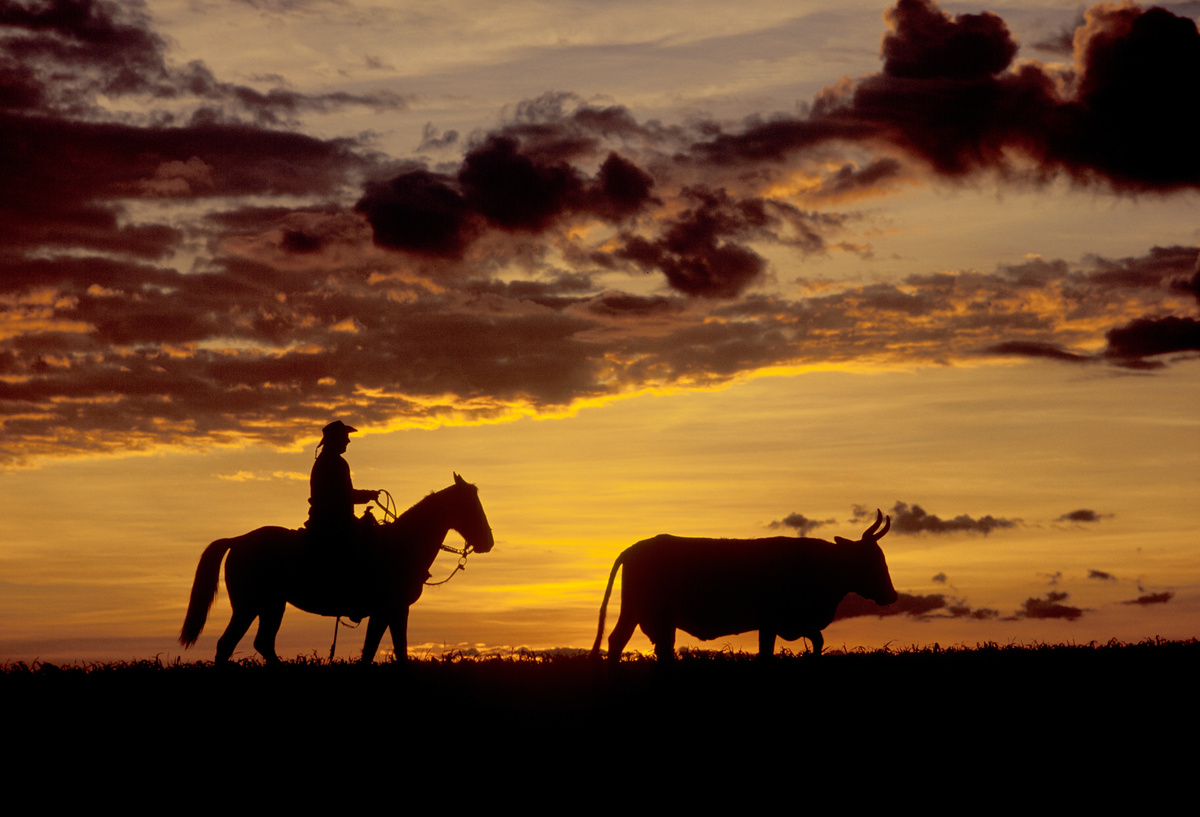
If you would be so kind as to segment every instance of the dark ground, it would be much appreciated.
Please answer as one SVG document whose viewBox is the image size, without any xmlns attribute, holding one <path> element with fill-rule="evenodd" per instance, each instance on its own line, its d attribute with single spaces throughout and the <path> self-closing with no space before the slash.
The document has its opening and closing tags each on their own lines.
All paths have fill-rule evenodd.
<svg viewBox="0 0 1200 817">
<path fill-rule="evenodd" d="M 539 797 L 578 792 L 589 798 L 639 790 L 647 797 L 703 802 L 709 791 L 754 798 L 776 789 L 801 798 L 814 786 L 845 785 L 847 795 L 879 796 L 880 788 L 942 786 L 979 774 L 1023 787 L 1039 780 L 1070 784 L 1076 795 L 1100 786 L 1164 779 L 1174 769 L 1194 769 L 1200 641 L 1026 648 L 1008 647 L 777 657 L 765 667 L 746 654 L 689 653 L 664 671 L 652 660 L 625 661 L 611 674 L 581 656 L 514 659 L 445 660 L 361 667 L 301 661 L 273 669 L 249 662 L 220 669 L 201 663 L 166 666 L 153 662 L 91 667 L 9 666 L 0 675 L 0 692 L 10 708 L 6 741 L 19 750 L 4 775 L 19 786 L 53 769 L 100 792 L 166 792 L 224 798 L 231 780 L 260 781 L 239 789 L 246 798 L 355 796 L 358 789 L 407 797 L 417 791 Z M 1001 797 L 1011 792 L 1006 782 L 994 794 Z"/>
</svg>

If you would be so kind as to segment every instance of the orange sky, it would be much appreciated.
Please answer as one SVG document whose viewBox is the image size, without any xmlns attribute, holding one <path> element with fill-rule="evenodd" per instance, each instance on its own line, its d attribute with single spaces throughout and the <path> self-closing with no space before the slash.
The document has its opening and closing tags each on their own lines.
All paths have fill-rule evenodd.
<svg viewBox="0 0 1200 817">
<path fill-rule="evenodd" d="M 657 533 L 754 538 L 788 532 L 787 518 L 821 522 L 809 535 L 858 537 L 877 506 L 896 519 L 883 544 L 903 609 L 940 596 L 933 611 L 837 621 L 826 630 L 826 647 L 1195 637 L 1200 591 L 1193 505 L 1200 463 L 1195 437 L 1200 391 L 1196 209 L 1200 167 L 1175 118 L 1200 91 L 1171 78 L 1200 64 L 1196 2 L 1160 12 L 1019 1 L 986 7 L 748 2 L 731 17 L 720 4 L 551 4 L 497 17 L 489 4 L 462 1 L 421 19 L 356 3 L 62 3 L 90 14 L 84 29 L 27 2 L 0 4 L 0 54 L 12 85 L 0 98 L 5 226 L 0 227 L 0 395 L 6 510 L 0 519 L 0 660 L 102 660 L 172 656 L 196 560 L 207 542 L 267 524 L 301 525 L 318 428 L 336 416 L 361 428 L 347 454 L 358 487 L 387 488 L 404 507 L 461 474 L 478 486 L 498 543 L 413 608 L 409 640 L 415 650 L 590 647 L 607 571 L 622 548 Z M 280 635 L 281 655 L 327 653 L 333 622 L 290 610 Z M 229 612 L 223 591 L 192 657 L 209 659 Z M 341 634 L 339 655 L 357 652 L 362 634 Z"/>
</svg>

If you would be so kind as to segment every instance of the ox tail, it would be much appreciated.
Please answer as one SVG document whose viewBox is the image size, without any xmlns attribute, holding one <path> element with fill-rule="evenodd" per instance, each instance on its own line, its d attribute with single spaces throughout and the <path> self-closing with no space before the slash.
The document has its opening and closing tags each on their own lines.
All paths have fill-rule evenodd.
<svg viewBox="0 0 1200 817">
<path fill-rule="evenodd" d="M 197 569 L 184 622 L 179 637 L 179 643 L 186 648 L 192 646 L 198 638 L 205 624 L 209 610 L 216 596 L 221 562 L 233 543 L 232 539 L 220 539 L 210 544 L 202 554 Z"/>
<path fill-rule="evenodd" d="M 623 563 L 625 556 L 625 551 L 616 558 L 610 574 L 600 610 L 597 636 L 591 653 L 592 659 L 599 659 L 599 652 L 604 632 L 607 605 L 611 596 L 616 574 Z"/>
</svg>

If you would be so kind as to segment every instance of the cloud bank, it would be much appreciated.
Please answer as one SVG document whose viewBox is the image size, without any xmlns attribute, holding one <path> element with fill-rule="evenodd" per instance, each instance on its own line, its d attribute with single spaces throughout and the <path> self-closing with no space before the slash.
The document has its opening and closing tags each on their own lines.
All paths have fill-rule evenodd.
<svg viewBox="0 0 1200 817">
<path fill-rule="evenodd" d="M 427 128 L 423 148 L 463 153 L 435 166 L 417 158 L 381 156 L 359 139 L 306 134 L 303 117 L 335 109 L 404 110 L 410 92 L 304 94 L 279 81 L 257 88 L 224 81 L 202 62 L 176 63 L 141 4 L 100 0 L 0 1 L 0 461 L 251 440 L 286 446 L 341 414 L 361 425 L 421 424 L 550 411 L 651 386 L 690 387 L 714 384 L 769 366 L 849 363 L 905 365 L 1019 356 L 1082 366 L 1151 370 L 1200 351 L 1197 246 L 1155 247 L 1129 258 L 1040 259 L 989 270 L 940 271 L 888 283 L 806 278 L 804 260 L 847 249 L 857 200 L 886 197 L 902 184 L 957 184 L 969 178 L 1027 187 L 1060 177 L 1104 195 L 1166 196 L 1200 188 L 1200 162 L 1188 117 L 1197 104 L 1200 45 L 1195 23 L 1158 8 L 1096 6 L 1073 34 L 1070 66 L 1018 59 L 1019 45 L 996 14 L 950 16 L 928 0 L 901 0 L 888 14 L 879 73 L 830 85 L 798 116 L 753 117 L 741 124 L 641 121 L 621 105 L 593 106 L 565 92 L 525 101 L 492 130 L 462 137 Z M 959 525 L 897 505 L 894 530 Z"/>
</svg>

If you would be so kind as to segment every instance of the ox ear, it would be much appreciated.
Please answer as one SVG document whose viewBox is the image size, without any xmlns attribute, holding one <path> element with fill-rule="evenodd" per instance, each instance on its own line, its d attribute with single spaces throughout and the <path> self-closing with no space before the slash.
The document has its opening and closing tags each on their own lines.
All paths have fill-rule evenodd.
<svg viewBox="0 0 1200 817">
<path fill-rule="evenodd" d="M 846 545 L 850 545 L 857 544 L 853 541 L 839 536 L 835 536 L 834 539 L 836 544 L 845 546 Z"/>
<path fill-rule="evenodd" d="M 460 486 L 465 484 L 465 482 L 462 478 L 457 472 L 453 472 L 455 484 Z"/>
</svg>

